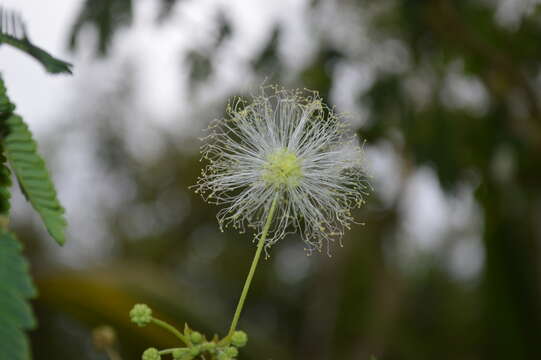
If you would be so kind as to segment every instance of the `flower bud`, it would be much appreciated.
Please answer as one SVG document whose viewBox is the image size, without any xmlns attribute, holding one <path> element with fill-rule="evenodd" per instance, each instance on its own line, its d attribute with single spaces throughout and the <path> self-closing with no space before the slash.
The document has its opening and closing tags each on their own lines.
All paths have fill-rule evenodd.
<svg viewBox="0 0 541 360">
<path fill-rule="evenodd" d="M 191 340 L 194 344 L 198 344 L 202 342 L 203 341 L 203 337 L 200 332 L 194 331 L 190 334 L 190 338 Z"/>
<path fill-rule="evenodd" d="M 158 350 L 155 348 L 147 348 L 149 349 L 145 350 L 142 356 L 142 360 L 161 360 L 161 357 Z"/>
<path fill-rule="evenodd" d="M 248 338 L 247 334 L 243 331 L 235 331 L 231 338 L 231 342 L 234 346 L 238 347 L 242 347 L 245 346 L 248 340 Z"/>
<path fill-rule="evenodd" d="M 132 322 L 136 323 L 138 326 L 143 327 L 147 325 L 151 322 L 152 318 L 152 310 L 145 304 L 136 304 L 132 309 L 129 314 Z"/>
</svg>

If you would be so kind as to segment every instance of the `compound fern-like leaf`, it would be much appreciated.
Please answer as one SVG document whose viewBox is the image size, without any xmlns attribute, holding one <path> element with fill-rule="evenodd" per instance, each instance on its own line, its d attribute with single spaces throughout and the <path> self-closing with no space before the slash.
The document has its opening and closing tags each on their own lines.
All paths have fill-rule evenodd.
<svg viewBox="0 0 541 360">
<path fill-rule="evenodd" d="M 5 10 L 0 6 L 0 44 L 5 43 L 18 49 L 26 53 L 34 58 L 43 65 L 47 72 L 55 74 L 60 73 L 72 73 L 71 64 L 51 56 L 49 53 L 33 44 L 28 37 L 25 24 L 20 15 L 14 12 Z"/>
<path fill-rule="evenodd" d="M 4 138 L 4 147 L 7 158 L 19 182 L 21 188 L 26 198 L 40 215 L 50 235 L 61 245 L 65 242 L 65 228 L 67 224 L 64 215 L 64 210 L 57 198 L 57 194 L 46 167 L 44 161 L 37 152 L 37 146 L 28 127 L 20 116 L 13 114 L 3 122 L 8 134 Z"/>
<path fill-rule="evenodd" d="M 28 272 L 28 263 L 21 253 L 22 247 L 14 235 L 4 230 L 0 229 L 0 339 L 0 358 L 14 360 L 30 360 L 30 347 L 24 330 L 32 329 L 36 324 L 28 299 L 36 296 L 36 291 Z"/>
</svg>

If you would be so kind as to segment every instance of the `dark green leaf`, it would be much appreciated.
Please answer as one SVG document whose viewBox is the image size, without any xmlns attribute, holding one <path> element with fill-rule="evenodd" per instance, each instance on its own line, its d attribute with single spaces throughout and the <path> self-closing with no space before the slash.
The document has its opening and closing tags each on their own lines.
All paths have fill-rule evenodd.
<svg viewBox="0 0 541 360">
<path fill-rule="evenodd" d="M 32 329 L 36 324 L 28 299 L 36 296 L 36 291 L 29 275 L 28 270 L 28 263 L 21 253 L 22 247 L 14 235 L 4 230 L 0 230 L 0 324 L 0 353 L 2 358 L 13 360 L 30 360 L 30 348 L 28 340 L 25 334 L 25 330 Z"/>
<path fill-rule="evenodd" d="M 53 74 L 62 73 L 72 73 L 71 64 L 54 57 L 44 50 L 33 44 L 28 37 L 25 25 L 19 14 L 4 9 L 0 7 L 0 44 L 4 43 L 14 47 L 26 53 L 34 58 L 43 65 L 46 71 Z"/>
<path fill-rule="evenodd" d="M 37 152 L 37 145 L 33 139 L 30 131 L 20 116 L 16 115 L 11 115 L 5 122 L 7 134 L 4 139 L 4 146 L 7 157 L 12 167 L 26 198 L 40 215 L 50 235 L 61 245 L 65 242 L 65 236 L 64 231 L 67 224 L 64 215 L 64 210 L 57 198 L 55 189 L 48 172 L 44 161 Z"/>
</svg>

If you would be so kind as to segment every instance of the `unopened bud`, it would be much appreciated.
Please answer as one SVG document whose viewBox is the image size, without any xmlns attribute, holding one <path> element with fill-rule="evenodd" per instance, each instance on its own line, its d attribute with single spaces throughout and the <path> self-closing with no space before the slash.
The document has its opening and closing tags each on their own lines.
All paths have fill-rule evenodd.
<svg viewBox="0 0 541 360">
<path fill-rule="evenodd" d="M 152 310 L 145 304 L 136 304 L 132 309 L 129 314 L 132 322 L 136 323 L 138 326 L 143 327 L 147 325 L 151 322 L 152 318 Z"/>
<path fill-rule="evenodd" d="M 248 338 L 247 334 L 243 331 L 235 331 L 231 338 L 231 342 L 234 346 L 238 347 L 242 347 L 245 346 L 248 340 Z"/>
<path fill-rule="evenodd" d="M 203 337 L 202 334 L 196 331 L 194 331 L 190 334 L 190 338 L 191 340 L 194 344 L 198 344 L 202 342 L 203 341 Z"/>
<path fill-rule="evenodd" d="M 161 357 L 158 350 L 155 348 L 147 348 L 149 349 L 145 350 L 142 356 L 142 360 L 161 360 Z"/>
</svg>

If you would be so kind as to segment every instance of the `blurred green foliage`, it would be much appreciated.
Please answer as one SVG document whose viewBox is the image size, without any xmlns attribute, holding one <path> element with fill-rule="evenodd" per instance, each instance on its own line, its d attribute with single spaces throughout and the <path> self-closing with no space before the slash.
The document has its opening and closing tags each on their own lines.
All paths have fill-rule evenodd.
<svg viewBox="0 0 541 360">
<path fill-rule="evenodd" d="M 334 2 L 316 1 L 306 10 L 332 20 L 326 12 L 334 8 L 362 19 L 362 27 L 343 21 L 332 26 L 349 28 L 342 42 L 330 37 L 314 22 L 315 53 L 295 72 L 285 67 L 279 49 L 285 35 L 278 23 L 250 64 L 259 77 L 318 90 L 328 102 L 342 85 L 334 74 L 344 64 L 359 70 L 369 65 L 374 68 L 373 79 L 355 101 L 367 109 L 368 116 L 359 131 L 368 149 L 386 146 L 398 160 L 398 195 L 387 201 L 385 194 L 376 192 L 365 209 L 356 214 L 367 226 L 356 227 L 346 235 L 344 249 L 336 248 L 333 258 L 319 257 L 304 258 L 294 235 L 274 248 L 271 259 L 259 267 L 240 326 L 250 334 L 250 343 L 243 354 L 243 359 L 367 359 L 374 354 L 380 360 L 435 359 L 540 359 L 541 309 L 541 127 L 539 71 L 541 26 L 536 6 L 514 26 L 501 25 L 493 3 L 480 1 L 452 0 L 371 2 L 347 0 Z M 218 233 L 213 209 L 187 190 L 200 172 L 198 156 L 189 146 L 179 150 L 172 135 L 148 125 L 148 131 L 158 132 L 165 149 L 152 164 L 141 163 L 128 148 L 116 109 L 131 106 L 129 80 L 101 118 L 95 119 L 102 166 L 135 187 L 135 196 L 119 211 L 105 212 L 112 232 L 112 266 L 53 272 L 54 264 L 41 263 L 38 278 L 41 296 L 38 305 L 41 326 L 33 336 L 35 359 L 60 358 L 101 359 L 100 354 L 91 350 L 90 329 L 105 322 L 118 330 L 119 348 L 125 359 L 136 359 L 146 346 L 167 346 L 168 338 L 156 330 L 141 330 L 129 325 L 128 311 L 135 302 L 144 302 L 163 312 L 163 318 L 178 324 L 188 321 L 194 328 L 224 333 L 255 247 L 249 246 L 250 234 Z M 448 196 L 456 198 L 463 184 L 473 185 L 482 220 L 483 269 L 474 279 L 457 279 L 446 266 L 452 246 L 462 235 L 451 233 L 437 251 L 422 253 L 404 270 L 402 257 L 404 216 L 400 197 L 416 169 L 431 168 Z M 74 27 L 73 42 L 82 23 L 92 23 L 98 29 L 100 50 L 105 56 L 117 26 L 131 18 L 131 0 L 87 1 Z M 194 88 L 212 79 L 216 57 L 225 42 L 235 41 L 235 28 L 222 16 L 221 32 L 227 39 L 190 56 L 190 82 Z M 308 276 L 300 281 L 284 281 L 275 270 L 281 266 L 299 267 L 308 262 Z M 374 56 L 385 44 L 394 45 L 390 67 Z M 475 97 L 461 87 L 449 90 L 455 79 L 477 87 L 485 98 Z M 130 225 L 142 210 L 148 231 L 137 232 Z M 200 126 L 209 120 L 208 112 L 190 120 Z M 367 36 L 372 40 L 368 50 L 361 40 Z M 463 104 L 454 100 L 452 91 L 458 92 Z M 26 239 L 36 237 L 27 229 Z"/>
</svg>

